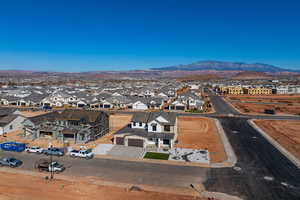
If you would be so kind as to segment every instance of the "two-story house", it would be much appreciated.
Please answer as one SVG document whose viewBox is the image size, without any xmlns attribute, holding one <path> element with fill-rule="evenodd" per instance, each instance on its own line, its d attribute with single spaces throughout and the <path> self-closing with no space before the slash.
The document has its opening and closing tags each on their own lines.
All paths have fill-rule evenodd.
<svg viewBox="0 0 300 200">
<path fill-rule="evenodd" d="M 77 143 L 84 143 L 95 140 L 100 137 L 106 134 L 109 130 L 109 118 L 108 114 L 102 111 L 73 110 L 65 110 L 61 112 L 54 112 L 46 114 L 28 118 L 23 122 L 24 130 L 24 137 L 34 139 L 41 138 L 45 138 L 59 140 L 63 142 L 65 141 L 69 141 Z"/>
<path fill-rule="evenodd" d="M 135 113 L 129 125 L 121 129 L 114 134 L 114 144 L 119 145 L 132 146 L 141 147 L 145 148 L 149 146 L 152 146 L 160 148 L 172 148 L 177 137 L 177 120 L 176 113 L 166 112 L 152 112 L 148 113 Z"/>
</svg>

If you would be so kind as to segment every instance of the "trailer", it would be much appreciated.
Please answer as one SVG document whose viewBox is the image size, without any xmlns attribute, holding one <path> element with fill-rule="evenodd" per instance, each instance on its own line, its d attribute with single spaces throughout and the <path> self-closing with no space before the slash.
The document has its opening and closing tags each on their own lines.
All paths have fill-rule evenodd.
<svg viewBox="0 0 300 200">
<path fill-rule="evenodd" d="M 26 144 L 22 143 L 14 142 L 4 142 L 6 143 L 1 143 L 0 146 L 1 150 L 7 151 L 11 151 L 20 152 L 24 151 L 26 147 Z"/>
</svg>

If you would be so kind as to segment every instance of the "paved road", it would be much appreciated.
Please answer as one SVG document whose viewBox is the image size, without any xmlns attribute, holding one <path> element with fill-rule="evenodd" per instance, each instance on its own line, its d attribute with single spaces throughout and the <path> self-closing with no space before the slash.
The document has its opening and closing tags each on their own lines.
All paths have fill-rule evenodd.
<svg viewBox="0 0 300 200">
<path fill-rule="evenodd" d="M 236 154 L 238 159 L 236 166 L 239 168 L 216 169 L 211 169 L 209 173 L 207 182 L 205 184 L 207 189 L 213 191 L 217 191 L 234 194 L 242 197 L 246 199 L 265 200 L 275 200 L 279 199 L 286 200 L 300 199 L 300 170 L 267 141 L 267 140 L 247 123 L 246 119 L 230 118 L 222 118 L 220 120 L 223 127 Z"/>
<path fill-rule="evenodd" d="M 127 161 L 95 158 L 90 160 L 71 158 L 67 156 L 62 157 L 53 157 L 53 160 L 57 161 L 67 167 L 67 168 L 63 174 L 77 176 L 96 176 L 108 181 L 116 181 L 125 183 L 153 185 L 157 186 L 180 187 L 188 187 L 191 183 L 198 184 L 205 180 L 207 172 L 210 169 L 197 167 L 181 166 L 148 163 Z M 1 151 L 1 157 L 9 157 L 11 156 L 21 160 L 25 163 L 19 168 L 27 170 L 34 170 L 34 163 L 43 158 L 50 159 L 49 156 L 34 154 L 29 154 L 25 152 L 20 153 L 14 152 L 9 152 Z"/>
<path fill-rule="evenodd" d="M 235 168 L 211 169 L 209 172 L 207 181 L 205 182 L 206 188 L 210 191 L 216 191 L 228 193 L 242 197 L 245 199 L 266 200 L 287 200 L 300 199 L 300 170 L 272 145 L 258 132 L 247 123 L 247 119 L 252 118 L 254 116 L 236 115 L 236 111 L 232 107 L 225 103 L 223 99 L 220 96 L 210 95 L 211 100 L 214 105 L 217 114 L 233 114 L 237 116 L 233 117 L 224 117 L 216 115 L 219 119 L 228 138 L 237 156 L 238 160 Z M 261 118 L 273 119 L 275 118 L 279 119 L 281 118 L 297 120 L 299 118 L 295 117 L 263 116 Z"/>
</svg>

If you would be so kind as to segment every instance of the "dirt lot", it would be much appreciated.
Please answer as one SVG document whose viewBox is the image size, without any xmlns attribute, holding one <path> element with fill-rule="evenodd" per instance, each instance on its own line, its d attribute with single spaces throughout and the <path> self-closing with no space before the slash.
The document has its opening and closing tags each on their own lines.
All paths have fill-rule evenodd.
<svg viewBox="0 0 300 200">
<path fill-rule="evenodd" d="M 23 115 L 25 117 L 32 117 L 44 114 L 48 113 L 45 111 L 21 111 L 21 115 Z"/>
<path fill-rule="evenodd" d="M 107 200 L 105 199 L 114 200 L 127 200 L 138 200 L 142 199 L 149 200 L 166 200 L 164 199 L 173 200 L 184 200 L 201 199 L 199 198 L 195 198 L 191 196 L 144 191 L 131 191 L 126 188 L 98 185 L 84 179 L 64 180 L 59 180 L 57 179 L 52 181 L 46 180 L 42 177 L 33 176 L 31 175 L 17 174 L 5 172 L 0 172 L 0 200 L 52 200 L 56 199 L 61 200 L 89 200 L 96 199 Z"/>
<path fill-rule="evenodd" d="M 113 115 L 110 115 L 110 129 L 109 133 L 95 141 L 89 142 L 90 143 L 84 145 L 88 148 L 94 148 L 98 144 L 108 143 L 112 143 L 111 139 L 113 138 L 113 133 L 123 127 L 127 125 L 130 121 L 132 117 L 132 115 L 126 115 L 117 114 Z M 31 146 L 35 145 L 40 147 L 47 148 L 49 144 L 50 141 L 52 145 L 56 147 L 63 147 L 63 143 L 60 142 L 60 141 L 43 138 L 34 140 L 24 139 L 21 134 L 24 132 L 20 130 L 12 132 L 6 134 L 7 137 L 4 137 L 0 136 L 0 142 L 9 141 L 16 141 L 25 143 Z M 83 145 L 77 144 L 72 143 L 68 144 L 74 148 L 78 148 Z"/>
<path fill-rule="evenodd" d="M 286 149 L 295 156 L 299 159 L 300 159 L 300 131 L 299 133 L 300 127 L 300 121 L 288 120 L 255 120 L 255 123 Z"/>
<path fill-rule="evenodd" d="M 261 102 L 272 103 L 293 103 L 300 104 L 300 95 L 227 95 L 226 98 L 230 100 L 249 101 Z"/>
<path fill-rule="evenodd" d="M 266 109 L 270 109 L 275 110 L 276 114 L 280 114 L 299 115 L 300 113 L 300 103 L 299 105 L 279 104 L 265 104 L 247 103 L 230 103 L 234 106 L 239 110 L 244 113 L 253 114 L 264 114 L 264 110 Z"/>
<path fill-rule="evenodd" d="M 265 109 L 271 109 L 275 110 L 277 114 L 286 114 L 299 115 L 300 113 L 300 95 L 254 95 L 228 95 L 227 94 L 226 99 L 231 102 L 231 104 L 244 113 L 255 114 L 263 114 Z M 263 104 L 260 103 L 265 103 Z"/>
<path fill-rule="evenodd" d="M 214 162 L 221 162 L 226 160 L 227 158 L 224 148 L 223 144 L 219 135 L 213 119 L 206 118 L 192 117 L 178 117 L 178 142 L 177 147 L 187 148 L 200 149 L 208 149 L 210 153 L 211 161 Z"/>
</svg>

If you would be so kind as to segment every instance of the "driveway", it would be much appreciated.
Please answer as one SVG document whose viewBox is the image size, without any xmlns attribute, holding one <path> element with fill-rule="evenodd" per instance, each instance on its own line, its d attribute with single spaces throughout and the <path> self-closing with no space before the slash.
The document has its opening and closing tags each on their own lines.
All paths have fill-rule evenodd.
<svg viewBox="0 0 300 200">
<path fill-rule="evenodd" d="M 143 148 L 135 147 L 130 147 L 121 145 L 105 144 L 100 144 L 95 148 L 93 149 L 93 153 L 96 155 L 107 155 L 116 157 L 129 158 L 134 158 L 136 159 L 143 158 L 145 151 Z"/>
</svg>

